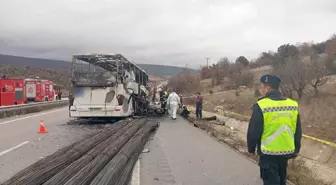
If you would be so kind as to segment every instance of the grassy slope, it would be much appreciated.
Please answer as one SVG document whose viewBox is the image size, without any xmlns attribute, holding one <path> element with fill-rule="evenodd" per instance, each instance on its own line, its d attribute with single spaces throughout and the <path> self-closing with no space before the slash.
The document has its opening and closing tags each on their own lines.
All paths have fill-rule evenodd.
<svg viewBox="0 0 336 185">
<path fill-rule="evenodd" d="M 333 123 L 336 118 L 335 110 L 336 112 L 336 76 L 330 76 L 330 82 L 320 87 L 319 86 L 320 94 L 317 98 L 313 96 L 313 89 L 307 88 L 306 94 L 300 102 L 300 111 L 301 117 L 303 124 L 304 133 L 314 136 L 336 142 L 336 124 Z M 247 89 L 240 93 L 240 97 L 235 95 L 235 90 L 227 91 L 220 92 L 216 94 L 208 96 L 204 96 L 205 104 L 203 109 L 213 112 L 216 106 L 221 106 L 226 110 L 239 113 L 248 116 L 250 116 L 252 112 L 252 107 L 257 99 L 254 95 L 254 89 Z M 202 86 L 205 86 L 204 91 L 204 95 L 211 89 L 215 89 L 219 92 L 220 88 L 216 87 L 208 89 L 211 85 L 209 80 L 203 80 Z"/>
</svg>

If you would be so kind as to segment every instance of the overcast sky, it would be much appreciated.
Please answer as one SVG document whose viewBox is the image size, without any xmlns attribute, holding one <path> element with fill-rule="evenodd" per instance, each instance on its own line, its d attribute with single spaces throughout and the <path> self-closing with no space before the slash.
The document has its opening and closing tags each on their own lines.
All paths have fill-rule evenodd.
<svg viewBox="0 0 336 185">
<path fill-rule="evenodd" d="M 114 53 L 120 53 L 138 63 L 164 64 L 182 66 L 186 65 L 196 67 L 205 63 L 205 58 L 209 56 L 211 62 L 215 62 L 220 58 L 226 56 L 233 60 L 239 55 L 243 55 L 250 59 L 258 56 L 261 51 L 275 50 L 280 44 L 310 41 L 318 42 L 326 39 L 336 32 L 336 0 L 0 0 L 0 53 L 36 57 L 70 60 L 72 54 L 95 52 Z"/>
</svg>

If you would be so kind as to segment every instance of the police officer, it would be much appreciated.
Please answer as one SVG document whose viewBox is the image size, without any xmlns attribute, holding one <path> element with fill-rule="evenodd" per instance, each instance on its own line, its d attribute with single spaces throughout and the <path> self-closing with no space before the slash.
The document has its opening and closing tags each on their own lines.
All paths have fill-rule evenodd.
<svg viewBox="0 0 336 185">
<path fill-rule="evenodd" d="M 298 108 L 298 103 L 292 99 L 286 98 L 279 93 L 279 88 L 281 80 L 277 76 L 271 75 L 265 75 L 260 78 L 261 86 L 261 90 L 264 96 L 257 101 L 254 106 L 252 116 L 249 123 L 247 136 L 248 152 L 252 155 L 254 155 L 256 148 L 259 155 L 260 176 L 263 179 L 264 185 L 286 185 L 287 167 L 288 159 L 295 158 L 299 152 L 301 147 L 301 140 L 302 134 L 301 123 Z"/>
</svg>

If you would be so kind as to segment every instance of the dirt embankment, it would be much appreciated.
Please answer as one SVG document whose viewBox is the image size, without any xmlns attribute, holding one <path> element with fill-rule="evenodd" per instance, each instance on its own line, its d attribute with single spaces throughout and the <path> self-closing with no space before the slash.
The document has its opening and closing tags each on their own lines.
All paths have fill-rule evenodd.
<svg viewBox="0 0 336 185">
<path fill-rule="evenodd" d="M 333 142 L 336 142 L 336 125 L 334 120 L 336 120 L 336 84 L 331 84 L 325 87 L 321 87 L 319 96 L 315 97 L 311 95 L 303 97 L 303 98 L 299 103 L 300 110 L 300 114 L 302 122 L 303 132 L 308 135 L 326 140 Z M 252 112 L 252 108 L 257 99 L 254 95 L 254 91 L 251 89 L 247 89 L 239 93 L 239 96 L 236 96 L 235 90 L 219 92 L 209 95 L 203 94 L 204 102 L 203 109 L 211 112 L 215 112 L 219 109 L 225 110 L 227 115 L 231 117 L 233 116 L 248 121 L 250 116 Z M 194 102 L 193 98 L 189 98 L 184 100 L 185 102 L 194 105 Z M 234 113 L 236 113 L 240 114 L 244 116 L 241 116 Z M 334 92 L 335 94 L 331 93 Z"/>
</svg>

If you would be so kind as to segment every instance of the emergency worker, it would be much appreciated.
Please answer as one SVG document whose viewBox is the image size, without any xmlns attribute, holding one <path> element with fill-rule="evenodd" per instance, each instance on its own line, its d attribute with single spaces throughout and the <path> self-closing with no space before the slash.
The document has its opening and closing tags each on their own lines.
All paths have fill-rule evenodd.
<svg viewBox="0 0 336 185">
<path fill-rule="evenodd" d="M 184 105 L 183 104 L 181 115 L 182 117 L 187 118 L 189 117 L 190 111 L 188 107 Z"/>
<path fill-rule="evenodd" d="M 160 87 L 158 90 L 160 96 L 160 100 L 161 102 L 164 96 L 164 92 Z"/>
<path fill-rule="evenodd" d="M 256 147 L 259 157 L 260 175 L 265 185 L 286 185 L 287 167 L 288 159 L 295 158 L 299 153 L 301 146 L 301 140 L 302 134 L 301 123 L 298 108 L 298 103 L 291 99 L 283 97 L 279 90 L 281 80 L 277 76 L 269 75 L 265 75 L 260 78 L 261 86 L 261 91 L 264 96 L 257 101 L 254 106 L 252 116 L 249 123 L 247 137 L 248 151 L 251 155 L 255 155 Z"/>
<path fill-rule="evenodd" d="M 58 96 L 57 94 L 58 100 L 60 100 L 62 99 L 62 91 L 59 91 Z"/>
<path fill-rule="evenodd" d="M 161 105 L 161 109 L 165 110 L 165 114 L 169 113 L 168 112 L 167 108 L 167 104 L 168 92 L 166 91 L 164 91 L 160 88 L 158 89 L 159 91 Z"/>
<path fill-rule="evenodd" d="M 167 90 L 164 91 L 164 97 L 163 95 L 164 100 L 165 104 L 164 102 L 164 107 L 166 108 L 165 113 L 167 116 L 169 107 L 167 104 L 168 100 L 167 100 L 169 96 L 169 94 Z"/>
<path fill-rule="evenodd" d="M 69 99 L 68 97 L 69 101 L 69 109 L 70 111 L 70 107 L 73 105 L 74 99 L 74 97 L 72 92 L 69 92 Z"/>
<path fill-rule="evenodd" d="M 71 118 L 70 109 L 74 102 L 74 97 L 72 92 L 70 90 L 69 94 L 69 98 L 68 96 L 69 102 L 69 118 L 70 116 Z"/>
<path fill-rule="evenodd" d="M 171 118 L 174 120 L 176 120 L 176 114 L 180 100 L 180 97 L 173 91 L 174 92 L 170 93 L 170 96 L 169 94 L 167 101 L 169 109 L 170 107 L 171 113 Z"/>
<path fill-rule="evenodd" d="M 165 97 L 164 99 L 165 95 L 164 91 L 160 88 L 158 89 L 160 97 L 161 107 L 162 108 L 164 109 L 165 107 L 165 103 L 164 105 Z"/>
</svg>

